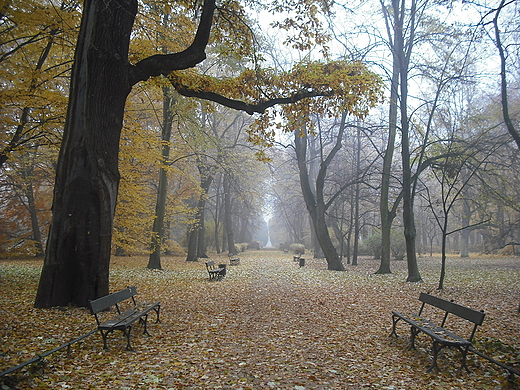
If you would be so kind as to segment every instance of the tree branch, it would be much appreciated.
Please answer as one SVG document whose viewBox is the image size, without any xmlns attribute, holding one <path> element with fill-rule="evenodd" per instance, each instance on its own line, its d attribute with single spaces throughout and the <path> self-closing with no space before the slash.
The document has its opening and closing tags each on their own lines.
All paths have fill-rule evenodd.
<svg viewBox="0 0 520 390">
<path fill-rule="evenodd" d="M 214 102 L 230 108 L 246 112 L 251 115 L 255 113 L 264 113 L 266 109 L 279 104 L 288 104 L 295 103 L 303 99 L 322 96 L 332 96 L 334 92 L 321 92 L 309 90 L 302 90 L 295 93 L 291 96 L 258 101 L 257 103 L 250 103 L 228 98 L 215 92 L 203 91 L 197 91 L 182 85 L 172 83 L 179 94 L 188 97 L 193 97 Z"/>
<path fill-rule="evenodd" d="M 181 52 L 168 54 L 159 54 L 148 57 L 142 60 L 133 66 L 130 71 L 130 84 L 134 85 L 140 81 L 144 81 L 151 77 L 162 75 L 167 75 L 173 71 L 191 68 L 203 61 L 206 57 L 205 49 L 209 41 L 210 33 L 213 22 L 213 17 L 216 6 L 215 4 L 216 0 L 204 0 L 202 12 L 198 28 L 194 39 L 191 45 Z"/>
</svg>

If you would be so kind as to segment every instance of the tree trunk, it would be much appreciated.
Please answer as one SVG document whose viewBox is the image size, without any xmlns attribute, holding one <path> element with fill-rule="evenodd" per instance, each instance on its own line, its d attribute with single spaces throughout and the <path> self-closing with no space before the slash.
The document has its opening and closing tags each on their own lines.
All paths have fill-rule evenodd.
<svg viewBox="0 0 520 390">
<path fill-rule="evenodd" d="M 359 214 L 360 192 L 360 184 L 358 180 L 355 185 L 355 191 L 354 189 L 355 196 L 354 205 L 354 234 L 355 232 L 353 248 L 352 265 L 357 267 L 358 263 L 359 234 L 360 232 Z M 356 178 L 359 178 L 360 174 L 361 154 L 361 139 L 360 128 L 361 127 L 357 126 L 357 135 L 356 158 Z"/>
<path fill-rule="evenodd" d="M 230 182 L 229 174 L 225 173 L 223 182 L 224 196 L 224 220 L 225 228 L 228 250 L 229 255 L 233 255 L 237 254 L 234 243 L 234 234 L 232 224 L 231 196 L 230 189 Z"/>
<path fill-rule="evenodd" d="M 151 252 L 147 268 L 152 269 L 162 269 L 160 255 L 161 257 L 162 244 L 164 237 L 164 221 L 166 209 L 168 180 L 167 173 L 167 167 L 169 163 L 170 153 L 170 143 L 173 124 L 173 116 L 172 107 L 173 99 L 171 94 L 172 92 L 170 87 L 163 87 L 163 120 L 161 141 L 162 139 L 161 164 L 157 197 L 155 212 L 155 217 L 152 230 Z"/>
<path fill-rule="evenodd" d="M 445 213 L 443 226 L 441 227 L 442 233 L 441 256 L 441 266 L 439 282 L 438 287 L 439 290 L 442 290 L 444 286 L 444 283 L 446 271 L 446 247 L 447 241 L 448 215 L 446 214 Z"/>
<path fill-rule="evenodd" d="M 201 192 L 197 205 L 197 212 L 195 216 L 195 223 L 189 233 L 188 244 L 188 251 L 186 261 L 197 261 L 198 258 L 207 258 L 205 240 L 204 216 L 205 212 L 206 197 L 213 179 L 213 177 L 207 175 L 204 167 L 199 167 L 199 171 L 201 175 L 201 184 L 200 182 Z"/>
<path fill-rule="evenodd" d="M 109 293 L 109 265 L 113 219 L 119 182 L 118 163 L 119 142 L 126 99 L 130 91 L 128 55 L 129 38 L 137 9 L 137 1 L 120 1 L 118 7 L 109 7 L 102 1 L 85 1 L 83 15 L 72 74 L 69 103 L 63 139 L 58 162 L 54 194 L 53 213 L 47 248 L 47 253 L 34 306 L 39 308 L 69 305 L 86 306 L 89 300 Z"/>
<path fill-rule="evenodd" d="M 299 131 L 294 131 L 295 147 L 299 170 L 300 182 L 304 199 L 312 221 L 316 237 L 326 258 L 329 270 L 333 270 L 344 271 L 344 267 L 331 240 L 326 223 L 325 214 L 326 208 L 323 199 L 323 189 L 328 164 L 324 161 L 321 165 L 316 182 L 316 198 L 311 188 L 310 180 L 306 164 L 307 136 L 301 137 Z"/>
<path fill-rule="evenodd" d="M 469 238 L 471 230 L 466 228 L 466 229 L 461 230 L 460 235 L 460 255 L 463 259 L 469 257 Z M 468 199 L 463 199 L 462 204 L 462 213 L 461 224 L 462 228 L 469 227 L 470 222 L 471 218 L 471 207 Z"/>
<path fill-rule="evenodd" d="M 396 207 L 399 201 L 396 200 L 394 206 L 390 206 L 390 196 L 389 198 L 391 179 L 391 171 L 395 146 L 395 141 L 397 130 L 397 116 L 398 108 L 397 104 L 398 98 L 399 72 L 399 66 L 397 56 L 394 48 L 393 72 L 391 82 L 391 90 L 389 114 L 389 130 L 386 150 L 383 159 L 383 166 L 381 188 L 380 208 L 381 224 L 381 259 L 379 269 L 375 272 L 378 274 L 387 274 L 391 273 L 390 263 L 391 255 L 391 227 L 396 214 Z"/>
<path fill-rule="evenodd" d="M 401 149 L 403 172 L 403 188 L 402 192 L 403 200 L 403 216 L 404 232 L 406 243 L 406 248 L 408 271 L 407 282 L 417 282 L 422 280 L 418 268 L 415 247 L 415 243 L 416 233 L 414 217 L 414 201 L 412 191 L 412 171 L 410 157 L 410 150 L 409 121 L 407 108 L 408 86 L 408 73 L 411 50 L 413 43 L 413 35 L 410 39 L 410 46 L 407 52 L 403 50 L 398 51 L 400 82 L 400 106 L 401 128 Z M 396 26 L 394 36 L 399 36 L 394 40 L 404 42 L 402 27 Z M 410 12 L 411 17 L 415 19 L 415 1 L 412 1 L 412 6 Z M 412 34 L 415 27 L 413 19 L 410 23 L 412 27 Z M 405 10 L 401 9 L 399 14 L 404 15 Z M 399 2 L 394 0 L 394 4 L 398 7 Z"/>
<path fill-rule="evenodd" d="M 38 215 L 34 195 L 34 191 L 32 183 L 27 184 L 26 193 L 28 203 L 27 206 L 30 215 L 32 231 L 32 236 L 35 243 L 36 249 L 36 257 L 44 257 L 44 251 L 42 242 L 42 238 L 39 224 L 38 219 Z"/>
</svg>

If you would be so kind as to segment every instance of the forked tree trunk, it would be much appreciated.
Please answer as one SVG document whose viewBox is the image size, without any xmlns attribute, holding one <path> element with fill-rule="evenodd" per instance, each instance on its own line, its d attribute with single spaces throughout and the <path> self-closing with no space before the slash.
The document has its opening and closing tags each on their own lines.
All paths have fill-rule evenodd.
<svg viewBox="0 0 520 390">
<path fill-rule="evenodd" d="M 328 229 L 325 216 L 326 208 L 323 198 L 324 185 L 327 168 L 330 161 L 341 145 L 341 140 L 344 123 L 342 123 L 341 130 L 336 147 L 331 152 L 325 161 L 322 162 L 316 182 L 316 195 L 315 197 L 311 187 L 309 175 L 306 164 L 307 152 L 306 154 L 307 144 L 306 135 L 302 138 L 299 131 L 294 132 L 295 147 L 299 171 L 301 188 L 307 209 L 311 218 L 316 237 L 320 245 L 326 259 L 329 270 L 344 271 L 344 267 L 332 242 Z M 344 122 L 344 116 L 342 121 Z"/>
</svg>

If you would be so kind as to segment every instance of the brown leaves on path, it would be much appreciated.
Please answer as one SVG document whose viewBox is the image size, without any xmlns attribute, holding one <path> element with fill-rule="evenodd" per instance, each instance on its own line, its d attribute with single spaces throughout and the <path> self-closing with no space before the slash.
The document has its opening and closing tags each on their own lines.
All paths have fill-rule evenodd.
<svg viewBox="0 0 520 390">
<path fill-rule="evenodd" d="M 162 324 L 149 323 L 150 337 L 144 336 L 140 326 L 132 331 L 135 353 L 125 351 L 125 340 L 121 332 L 115 332 L 107 339 L 111 350 L 103 351 L 101 337 L 97 333 L 72 347 L 71 356 L 61 351 L 47 357 L 46 363 L 16 372 L 2 385 L 21 388 L 60 389 L 389 389 L 502 389 L 506 375 L 503 370 L 470 353 L 468 364 L 473 373 L 458 372 L 460 353 L 448 351 L 439 359 L 440 373 L 427 374 L 426 370 L 431 363 L 430 340 L 423 336 L 418 338 L 418 350 L 407 351 L 408 328 L 402 325 L 398 329 L 401 339 L 389 338 L 392 308 L 409 314 L 419 309 L 418 293 L 425 291 L 476 309 L 483 309 L 488 314 L 475 339 L 499 360 L 509 363 L 520 360 L 518 338 L 520 327 L 517 310 L 520 288 L 519 259 L 498 258 L 450 259 L 445 291 L 435 291 L 438 276 L 439 258 L 420 259 L 421 272 L 426 282 L 415 284 L 406 283 L 406 262 L 393 262 L 391 275 L 373 275 L 379 264 L 374 260 L 362 259 L 358 267 L 349 267 L 347 272 L 327 272 L 324 260 L 307 258 L 305 268 L 299 268 L 290 255 L 274 251 L 243 252 L 240 266 L 228 267 L 228 275 L 221 282 L 209 282 L 203 261 L 190 264 L 179 258 L 163 258 L 164 271 L 147 270 L 145 258 L 114 258 L 111 272 L 111 290 L 115 291 L 135 284 L 142 300 L 162 300 Z M 41 310 L 32 308 L 41 261 L 0 261 L 0 372 L 94 329 L 96 320 L 85 309 L 69 308 Z M 227 258 L 214 256 L 215 263 L 225 263 Z M 453 329 L 463 331 L 463 324 L 455 324 Z"/>
</svg>

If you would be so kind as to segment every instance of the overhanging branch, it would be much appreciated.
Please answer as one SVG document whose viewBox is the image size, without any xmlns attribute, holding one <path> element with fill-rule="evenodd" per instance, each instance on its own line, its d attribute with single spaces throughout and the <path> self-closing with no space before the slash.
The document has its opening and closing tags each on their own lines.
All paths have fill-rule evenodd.
<svg viewBox="0 0 520 390">
<path fill-rule="evenodd" d="M 318 97 L 332 96 L 333 92 L 321 92 L 305 90 L 299 91 L 288 97 L 283 97 L 266 100 L 262 100 L 255 103 L 248 103 L 238 100 L 228 98 L 215 92 L 203 91 L 197 91 L 182 85 L 177 84 L 173 84 L 178 93 L 187 97 L 193 97 L 217 103 L 230 108 L 246 112 L 251 115 L 255 113 L 264 113 L 266 109 L 281 104 L 291 104 L 307 98 Z"/>
</svg>

